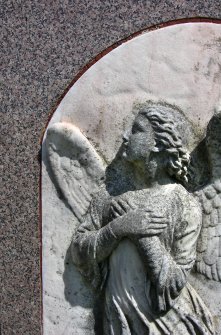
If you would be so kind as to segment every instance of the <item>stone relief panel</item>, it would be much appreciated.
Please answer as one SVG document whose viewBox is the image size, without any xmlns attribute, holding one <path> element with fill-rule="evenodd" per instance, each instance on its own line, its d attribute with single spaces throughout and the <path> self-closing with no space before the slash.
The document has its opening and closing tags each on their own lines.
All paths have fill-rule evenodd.
<svg viewBox="0 0 221 335">
<path fill-rule="evenodd" d="M 102 58 L 86 72 L 72 87 L 54 113 L 44 137 L 42 173 L 42 226 L 43 334 L 108 334 L 122 335 L 147 334 L 219 334 L 221 330 L 221 308 L 220 303 L 221 283 L 221 178 L 220 173 L 221 151 L 221 55 L 221 25 L 212 23 L 191 23 L 171 26 L 145 33 L 123 44 Z"/>
</svg>

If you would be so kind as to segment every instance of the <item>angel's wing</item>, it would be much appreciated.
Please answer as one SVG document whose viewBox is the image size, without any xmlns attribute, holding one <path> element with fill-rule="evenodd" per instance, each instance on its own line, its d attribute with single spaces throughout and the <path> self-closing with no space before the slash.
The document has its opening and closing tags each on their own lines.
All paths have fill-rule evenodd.
<svg viewBox="0 0 221 335">
<path fill-rule="evenodd" d="M 208 278 L 218 281 L 221 281 L 221 112 L 217 112 L 210 121 L 207 130 L 206 143 L 208 154 L 208 161 L 210 172 L 210 179 L 208 184 L 196 193 L 201 203 L 202 207 L 203 218 L 202 227 L 197 246 L 196 271 L 203 274 Z"/>
<path fill-rule="evenodd" d="M 98 188 L 104 179 L 105 168 L 105 164 L 90 143 L 77 127 L 69 123 L 56 123 L 48 129 L 46 136 L 46 148 L 48 155 L 49 164 L 53 177 L 55 183 L 57 187 L 61 192 L 64 198 L 77 218 L 81 222 L 84 215 L 87 211 L 91 200 L 92 195 Z"/>
</svg>

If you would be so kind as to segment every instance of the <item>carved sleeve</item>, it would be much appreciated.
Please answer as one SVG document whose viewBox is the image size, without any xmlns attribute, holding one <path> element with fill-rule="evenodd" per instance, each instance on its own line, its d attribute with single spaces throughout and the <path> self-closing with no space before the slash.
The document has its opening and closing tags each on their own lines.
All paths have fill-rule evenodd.
<svg viewBox="0 0 221 335">
<path fill-rule="evenodd" d="M 151 282 L 150 295 L 153 309 L 158 312 L 165 312 L 174 304 L 175 300 L 179 295 L 182 289 L 185 285 L 187 281 L 187 274 L 194 264 L 196 255 L 196 244 L 201 225 L 201 213 L 198 206 L 193 200 L 192 204 L 189 199 L 185 199 L 185 204 L 181 218 L 176 219 L 180 221 L 175 222 L 175 228 L 173 234 L 173 239 L 170 250 L 166 249 L 164 245 L 157 236 L 141 238 L 137 243 L 137 247 L 146 266 L 148 276 Z"/>
<path fill-rule="evenodd" d="M 72 258 L 74 263 L 78 268 L 84 277 L 90 281 L 91 281 L 93 286 L 95 287 L 99 286 L 101 279 L 100 267 L 99 263 L 103 261 L 110 255 L 113 250 L 118 244 L 119 241 L 113 233 L 109 224 L 102 227 L 103 223 L 103 213 L 105 209 L 105 197 L 103 193 L 99 194 L 93 198 L 90 208 L 89 212 L 86 217 L 85 221 L 80 225 L 73 237 L 71 247 Z"/>
<path fill-rule="evenodd" d="M 98 263 L 102 261 L 108 257 L 118 243 L 118 239 L 117 238 L 112 231 L 110 225 L 107 225 L 97 230 L 90 219 L 89 214 L 86 220 L 79 228 L 73 238 L 72 243 L 72 254 L 74 262 L 77 266 L 83 266 L 95 260 Z"/>
</svg>

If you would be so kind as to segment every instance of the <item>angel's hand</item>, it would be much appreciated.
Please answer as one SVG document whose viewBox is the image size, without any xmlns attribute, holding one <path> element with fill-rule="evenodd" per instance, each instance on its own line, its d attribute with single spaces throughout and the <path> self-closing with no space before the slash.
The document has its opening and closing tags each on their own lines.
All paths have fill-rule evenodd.
<svg viewBox="0 0 221 335">
<path fill-rule="evenodd" d="M 119 219 L 113 220 L 111 223 L 111 227 L 114 233 L 117 237 L 140 238 L 140 237 L 157 236 L 161 234 L 167 226 L 169 222 L 168 217 L 157 214 L 151 211 L 138 210 L 134 210 L 129 212 Z"/>
<path fill-rule="evenodd" d="M 134 235 L 139 237 L 139 232 L 141 236 L 156 236 L 161 234 L 168 225 L 169 221 L 167 216 L 161 215 L 152 211 L 141 211 L 141 213 L 137 213 L 140 220 L 140 224 L 138 225 L 134 222 L 131 224 L 134 231 Z"/>
<path fill-rule="evenodd" d="M 110 210 L 110 214 L 112 219 L 115 219 L 121 216 L 122 216 L 130 211 L 135 209 L 135 207 L 126 200 L 120 199 L 114 199 L 111 201 Z"/>
</svg>

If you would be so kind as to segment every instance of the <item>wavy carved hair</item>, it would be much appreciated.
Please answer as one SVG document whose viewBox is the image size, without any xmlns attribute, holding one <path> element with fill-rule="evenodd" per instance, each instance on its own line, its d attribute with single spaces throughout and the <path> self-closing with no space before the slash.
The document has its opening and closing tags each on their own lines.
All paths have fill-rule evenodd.
<svg viewBox="0 0 221 335">
<path fill-rule="evenodd" d="M 166 106 L 158 104 L 155 105 L 142 107 L 139 114 L 144 116 L 148 119 L 152 126 L 155 135 L 156 147 L 157 152 L 164 151 L 168 153 L 168 158 L 166 162 L 166 167 L 169 174 L 174 177 L 178 180 L 184 183 L 188 183 L 187 172 L 190 161 L 190 156 L 186 149 L 184 149 L 181 136 L 178 130 L 174 121 L 174 117 L 172 117 L 171 112 L 178 112 L 174 108 L 170 106 Z"/>
</svg>

